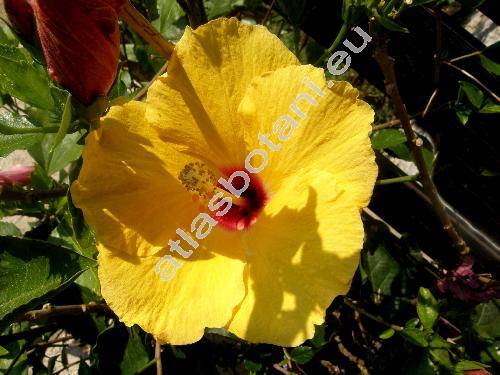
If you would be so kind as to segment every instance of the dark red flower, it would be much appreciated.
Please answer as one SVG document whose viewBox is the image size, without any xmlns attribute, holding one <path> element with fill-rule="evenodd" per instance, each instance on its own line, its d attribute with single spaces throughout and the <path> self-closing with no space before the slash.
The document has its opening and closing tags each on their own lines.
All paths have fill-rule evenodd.
<svg viewBox="0 0 500 375">
<path fill-rule="evenodd" d="M 38 32 L 48 67 L 50 77 L 68 90 L 82 103 L 89 104 L 98 96 L 103 96 L 107 94 L 113 83 L 116 76 L 119 56 L 120 40 L 118 24 L 118 15 L 126 0 L 32 0 L 32 5 L 35 15 Z"/>
<path fill-rule="evenodd" d="M 35 28 L 35 24 L 33 10 L 31 6 L 27 0 L 4 0 L 5 11 L 14 29 L 23 37 L 28 41 L 32 41 L 34 34 Z"/>
<path fill-rule="evenodd" d="M 438 289 L 442 292 L 447 292 L 457 299 L 464 302 L 476 304 L 500 297 L 500 292 L 493 286 L 488 286 L 481 282 L 478 275 L 473 271 L 474 259 L 470 256 L 466 256 L 461 265 L 447 274 L 445 278 L 438 280 L 437 285 Z"/>
</svg>

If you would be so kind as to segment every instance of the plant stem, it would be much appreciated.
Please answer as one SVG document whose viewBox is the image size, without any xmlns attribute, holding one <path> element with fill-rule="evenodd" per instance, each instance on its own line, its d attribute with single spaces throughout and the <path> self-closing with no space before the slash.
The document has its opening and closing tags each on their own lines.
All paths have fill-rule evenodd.
<svg viewBox="0 0 500 375">
<path fill-rule="evenodd" d="M 11 190 L 5 187 L 0 190 L 0 200 L 13 201 L 21 201 L 26 203 L 30 203 L 41 200 L 46 199 L 55 199 L 65 197 L 68 191 L 68 187 L 66 186 L 55 188 L 55 189 L 44 191 L 37 191 L 33 190 L 23 191 L 24 190 L 19 191 Z"/>
<path fill-rule="evenodd" d="M 323 62 L 325 58 L 330 57 L 330 56 L 343 40 L 349 29 L 349 25 L 348 23 L 344 23 L 331 46 L 327 49 L 321 57 L 316 61 L 314 65 L 317 66 Z"/>
<path fill-rule="evenodd" d="M 202 0 L 177 0 L 178 4 L 179 4 L 186 14 L 188 18 L 189 24 L 192 28 L 196 28 L 204 24 L 208 21 L 203 2 Z"/>
<path fill-rule="evenodd" d="M 403 176 L 392 178 L 378 180 L 376 181 L 376 185 L 386 185 L 400 183 L 416 181 L 418 179 L 418 175 L 412 175 L 410 176 Z"/>
<path fill-rule="evenodd" d="M 457 57 L 450 60 L 448 61 L 451 62 L 453 62 L 451 63 L 458 61 L 475 56 L 480 55 L 481 53 L 481 51 L 476 51 L 471 53 Z"/>
<path fill-rule="evenodd" d="M 156 339 L 155 344 L 155 355 L 156 369 L 157 375 L 162 375 L 163 373 L 161 355 L 161 345 L 158 339 Z"/>
<path fill-rule="evenodd" d="M 375 32 L 374 18 L 370 22 L 371 35 L 374 35 L 375 48 L 373 56 L 382 70 L 384 76 L 386 91 L 392 101 L 396 115 L 400 120 L 410 148 L 417 166 L 422 184 L 442 225 L 443 229 L 448 235 L 452 241 L 454 247 L 463 255 L 469 254 L 470 250 L 466 243 L 456 230 L 447 213 L 444 205 L 440 198 L 435 185 L 425 163 L 422 150 L 422 142 L 413 130 L 406 108 L 399 91 L 394 66 L 394 59 L 387 54 L 387 41 L 380 38 Z"/>
<path fill-rule="evenodd" d="M 389 328 L 391 328 L 395 330 L 396 331 L 403 331 L 404 328 L 390 323 L 385 322 L 382 318 L 374 315 L 368 312 L 362 308 L 358 306 L 356 302 L 346 297 L 344 297 L 344 304 L 363 315 Z"/>
<path fill-rule="evenodd" d="M 41 319 L 50 318 L 61 315 L 81 315 L 93 313 L 98 313 L 111 314 L 112 312 L 110 308 L 105 304 L 90 303 L 88 304 L 74 305 L 54 306 L 50 306 L 37 310 L 33 310 L 26 313 L 21 316 L 17 321 L 36 321 Z"/>
<path fill-rule="evenodd" d="M 59 129 L 59 127 L 53 127 L 55 126 L 47 127 L 39 127 L 21 128 L 7 127 L 0 125 L 0 133 L 6 135 L 29 134 L 38 134 L 43 133 L 41 134 L 52 133 L 57 133 Z"/>
<path fill-rule="evenodd" d="M 500 102 L 500 97 L 487 87 L 484 84 L 471 74 L 463 69 L 458 67 L 450 62 L 446 61 L 443 61 L 442 64 L 444 64 L 458 71 L 473 81 L 482 88 L 486 91 L 498 102 Z"/>
<path fill-rule="evenodd" d="M 129 26 L 167 60 L 172 56 L 175 45 L 163 38 L 162 36 L 140 12 L 132 5 L 130 1 L 127 1 L 126 5 L 124 6 L 120 16 Z"/>
<path fill-rule="evenodd" d="M 266 25 L 269 20 L 276 2 L 276 0 L 272 0 L 272 1 L 264 17 L 260 23 L 262 25 Z"/>
</svg>

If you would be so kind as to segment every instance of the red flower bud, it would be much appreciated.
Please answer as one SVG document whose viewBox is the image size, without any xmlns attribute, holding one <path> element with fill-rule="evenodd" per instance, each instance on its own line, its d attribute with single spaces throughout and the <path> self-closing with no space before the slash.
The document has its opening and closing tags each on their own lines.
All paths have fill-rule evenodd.
<svg viewBox="0 0 500 375">
<path fill-rule="evenodd" d="M 23 37 L 30 42 L 33 38 L 35 28 L 35 24 L 33 10 L 28 1 L 26 0 L 4 0 L 5 11 L 14 29 Z"/>
<path fill-rule="evenodd" d="M 107 94 L 115 79 L 119 57 L 120 39 L 118 24 L 118 15 L 126 0 L 32 0 L 32 5 L 35 15 L 38 32 L 48 67 L 50 77 L 68 90 L 82 103 L 88 105 L 98 96 L 103 96 Z"/>
</svg>

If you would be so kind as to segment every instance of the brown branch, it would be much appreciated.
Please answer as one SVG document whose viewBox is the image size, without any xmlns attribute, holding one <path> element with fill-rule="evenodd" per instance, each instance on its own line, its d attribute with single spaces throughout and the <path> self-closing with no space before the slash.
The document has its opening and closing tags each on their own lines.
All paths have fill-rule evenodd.
<svg viewBox="0 0 500 375">
<path fill-rule="evenodd" d="M 369 373 L 365 365 L 364 361 L 353 354 L 345 347 L 340 338 L 341 337 L 337 335 L 333 338 L 337 344 L 337 345 L 339 352 L 351 362 L 355 364 L 358 368 L 360 372 L 360 374 L 364 375 L 368 375 Z"/>
<path fill-rule="evenodd" d="M 65 315 L 81 315 L 94 313 L 111 314 L 112 310 L 105 304 L 90 303 L 88 304 L 74 305 L 54 306 L 48 305 L 43 307 L 42 309 L 29 311 L 17 319 L 19 321 L 37 321 L 42 319 L 51 318 L 56 316 Z"/>
<path fill-rule="evenodd" d="M 440 198 L 425 162 L 422 150 L 422 142 L 413 130 L 408 113 L 399 91 L 394 66 L 395 60 L 387 54 L 387 41 L 382 39 L 375 33 L 374 21 L 372 18 L 370 25 L 375 45 L 373 56 L 382 70 L 384 76 L 386 92 L 390 97 L 392 101 L 396 115 L 400 120 L 416 165 L 419 171 L 420 179 L 427 195 L 431 201 L 433 208 L 441 223 L 444 231 L 446 232 L 452 241 L 454 247 L 463 255 L 467 254 L 471 251 L 466 243 L 456 230 L 452 223 Z"/>
<path fill-rule="evenodd" d="M 269 8 L 264 17 L 260 23 L 261 25 L 265 25 L 268 21 L 271 15 L 276 2 L 276 0 L 272 0 L 272 1 Z"/>
<path fill-rule="evenodd" d="M 127 1 L 126 5 L 124 6 L 120 16 L 130 27 L 159 53 L 163 57 L 168 60 L 171 56 L 174 50 L 175 45 L 162 37 L 162 36 L 140 12 L 132 5 L 130 1 Z"/>
<path fill-rule="evenodd" d="M 167 70 L 168 62 L 166 62 L 155 75 L 144 87 L 140 89 L 134 97 L 135 100 L 138 100 L 142 98 L 148 91 L 151 86 L 156 80 L 157 78 L 163 74 Z"/>
<path fill-rule="evenodd" d="M 21 201 L 27 203 L 32 203 L 36 201 L 47 199 L 55 199 L 60 198 L 66 196 L 68 189 L 67 185 L 50 190 L 43 191 L 29 190 L 13 190 L 6 188 L 0 189 L 0 200 L 11 201 Z"/>
<path fill-rule="evenodd" d="M 162 375 L 163 373 L 161 355 L 161 344 L 159 340 L 157 338 L 155 341 L 155 353 L 156 371 L 157 375 Z"/>
<path fill-rule="evenodd" d="M 189 24 L 192 28 L 196 28 L 208 22 L 208 19 L 205 10 L 204 5 L 202 0 L 177 0 L 178 4 L 179 4 L 186 14 L 188 18 Z"/>
</svg>

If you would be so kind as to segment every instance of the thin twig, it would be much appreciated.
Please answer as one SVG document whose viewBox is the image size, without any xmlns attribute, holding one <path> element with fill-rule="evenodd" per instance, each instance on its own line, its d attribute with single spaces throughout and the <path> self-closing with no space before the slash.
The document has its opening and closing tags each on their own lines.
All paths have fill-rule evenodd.
<svg viewBox="0 0 500 375">
<path fill-rule="evenodd" d="M 376 181 L 376 185 L 386 185 L 399 183 L 403 183 L 415 181 L 418 179 L 418 175 L 405 175 L 407 176 L 403 176 L 392 178 L 378 180 Z"/>
<path fill-rule="evenodd" d="M 484 84 L 471 74 L 463 69 L 447 61 L 443 61 L 442 64 L 444 64 L 458 71 L 473 81 L 487 92 L 498 102 L 500 102 L 500 97 L 487 87 Z"/>
<path fill-rule="evenodd" d="M 274 6 L 276 2 L 276 0 L 272 0 L 272 1 L 268 10 L 265 15 L 265 16 L 260 23 L 260 24 L 265 25 L 268 21 L 273 10 Z"/>
<path fill-rule="evenodd" d="M 357 366 L 360 372 L 360 374 L 364 375 L 368 375 L 369 373 L 365 365 L 364 361 L 353 354 L 345 347 L 340 338 L 337 334 L 334 338 L 340 353 Z"/>
<path fill-rule="evenodd" d="M 177 0 L 177 2 L 185 12 L 188 18 L 189 24 L 192 28 L 196 28 L 204 24 L 208 21 L 203 2 L 202 0 Z"/>
<path fill-rule="evenodd" d="M 439 91 L 440 71 L 441 63 L 440 59 L 442 46 L 442 19 L 441 14 L 439 9 L 437 10 L 433 10 L 431 11 L 435 19 L 436 27 L 436 49 L 433 57 L 434 59 L 434 82 L 435 88 L 428 101 L 422 114 L 422 117 L 426 117 L 434 102 L 438 95 Z"/>
<path fill-rule="evenodd" d="M 148 90 L 158 77 L 162 75 L 167 70 L 168 62 L 166 62 L 155 75 L 145 86 L 138 91 L 134 98 L 136 100 L 138 100 L 142 98 L 148 91 Z"/>
<path fill-rule="evenodd" d="M 368 312 L 364 309 L 357 305 L 357 302 L 347 297 L 344 297 L 344 304 L 363 315 L 371 319 L 372 320 L 381 324 L 396 331 L 403 331 L 404 328 L 390 323 L 385 322 L 382 318 L 374 315 Z"/>
<path fill-rule="evenodd" d="M 161 345 L 159 340 L 157 338 L 155 341 L 155 355 L 156 369 L 157 375 L 162 375 L 163 373 L 161 355 Z"/>
<path fill-rule="evenodd" d="M 0 200 L 9 201 L 21 201 L 26 203 L 30 203 L 41 200 L 48 199 L 55 199 L 65 197 L 68 191 L 68 186 L 64 186 L 49 190 L 42 191 L 30 190 L 13 190 L 4 187 L 0 192 Z"/>
<path fill-rule="evenodd" d="M 19 359 L 25 351 L 27 347 L 27 343 L 25 343 L 16 355 L 5 372 L 4 375 L 8 375 L 14 367 Z"/>
<path fill-rule="evenodd" d="M 17 321 L 36 321 L 41 319 L 50 318 L 55 316 L 66 315 L 81 315 L 95 313 L 111 314 L 112 310 L 105 304 L 90 303 L 88 304 L 75 305 L 53 306 L 49 305 L 38 310 L 33 310 L 26 313 L 21 316 Z"/>
<path fill-rule="evenodd" d="M 166 40 L 162 36 L 140 12 L 132 5 L 130 1 L 127 1 L 126 5 L 124 6 L 120 16 L 126 23 L 150 45 L 159 52 L 161 56 L 168 60 L 171 56 L 174 50 L 174 44 Z"/>
<path fill-rule="evenodd" d="M 476 51 L 465 55 L 459 56 L 448 61 L 452 63 L 458 61 L 475 56 L 480 55 L 481 55 L 482 51 Z"/>
<path fill-rule="evenodd" d="M 52 373 L 52 375 L 56 375 L 61 373 L 69 368 L 74 366 L 82 362 L 82 360 L 78 360 L 78 361 L 71 363 L 67 365 L 61 369 L 57 371 Z"/>
<path fill-rule="evenodd" d="M 456 230 L 449 217 L 438 193 L 425 162 L 422 150 L 423 143 L 416 134 L 413 129 L 405 105 L 399 92 L 394 66 L 394 59 L 388 55 L 387 48 L 387 41 L 381 39 L 375 32 L 374 18 L 370 22 L 371 35 L 374 35 L 375 48 L 373 56 L 382 70 L 384 76 L 386 91 L 392 101 L 396 115 L 400 120 L 410 148 L 417 166 L 422 184 L 442 225 L 443 229 L 448 235 L 452 241 L 454 247 L 463 255 L 468 254 L 470 250 L 467 244 Z"/>
</svg>

